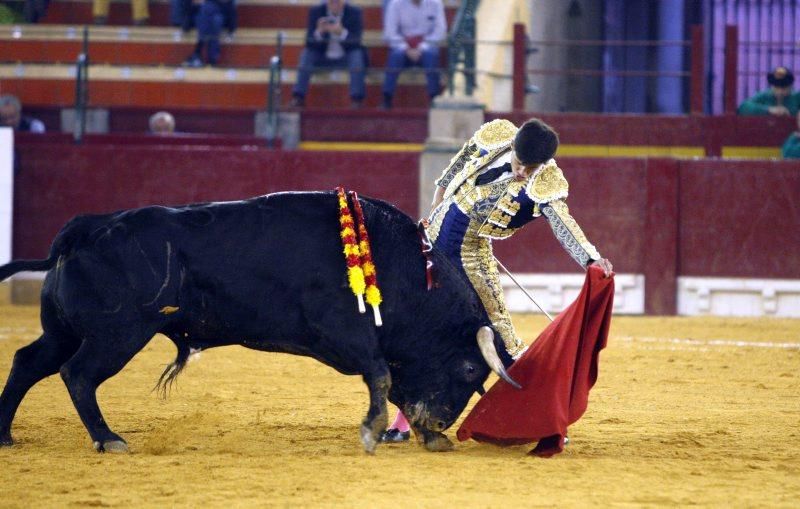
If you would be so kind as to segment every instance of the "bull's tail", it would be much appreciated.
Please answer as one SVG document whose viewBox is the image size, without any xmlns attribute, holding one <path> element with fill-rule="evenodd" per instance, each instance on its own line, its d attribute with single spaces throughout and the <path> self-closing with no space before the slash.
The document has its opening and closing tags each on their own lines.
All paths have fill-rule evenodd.
<svg viewBox="0 0 800 509">
<path fill-rule="evenodd" d="M 16 260 L 4 265 L 0 266 L 0 282 L 19 272 L 26 271 L 45 271 L 49 270 L 55 266 L 57 257 L 52 255 L 48 258 L 39 260 Z"/>
<path fill-rule="evenodd" d="M 67 254 L 95 229 L 108 222 L 110 215 L 78 216 L 70 220 L 61 230 L 54 239 L 47 259 L 31 260 L 16 260 L 0 267 L 0 282 L 21 271 L 46 271 L 54 268 L 58 259 L 62 254 Z"/>
<path fill-rule="evenodd" d="M 191 353 L 191 349 L 185 342 L 173 340 L 178 350 L 176 359 L 165 368 L 153 390 L 164 398 L 166 398 L 176 380 L 177 376 L 182 372 Z"/>
</svg>

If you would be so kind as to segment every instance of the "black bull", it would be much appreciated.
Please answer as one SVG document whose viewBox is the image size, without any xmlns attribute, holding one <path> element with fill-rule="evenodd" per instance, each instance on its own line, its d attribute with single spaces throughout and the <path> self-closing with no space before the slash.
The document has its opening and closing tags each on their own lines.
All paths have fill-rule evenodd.
<svg viewBox="0 0 800 509">
<path fill-rule="evenodd" d="M 386 397 L 405 412 L 418 436 L 429 450 L 449 450 L 453 444 L 442 434 L 462 412 L 473 392 L 480 391 L 491 369 L 507 379 L 503 364 L 509 361 L 476 294 L 463 275 L 435 250 L 431 253 L 436 269 L 436 288 L 426 290 L 426 263 L 415 222 L 391 206 L 378 200 L 361 199 L 383 299 L 383 327 L 376 327 L 371 313 L 360 314 L 348 283 L 340 232 L 337 197 L 334 193 L 282 193 L 236 202 L 203 204 L 172 208 L 155 206 L 103 215 L 80 216 L 70 221 L 56 236 L 47 260 L 14 261 L 0 268 L 0 281 L 22 270 L 47 270 L 41 297 L 42 336 L 16 353 L 9 378 L 0 398 L 0 445 L 11 445 L 11 425 L 18 406 L 29 389 L 41 379 L 59 372 L 98 451 L 127 451 L 127 443 L 107 426 L 95 397 L 98 386 L 121 370 L 158 332 L 170 338 L 177 346 L 177 357 L 158 381 L 163 387 L 178 375 L 192 350 L 235 344 L 254 349 L 310 356 L 346 374 L 361 374 L 368 388 L 370 405 L 361 427 L 361 439 L 367 452 L 372 452 L 387 423 Z"/>
</svg>

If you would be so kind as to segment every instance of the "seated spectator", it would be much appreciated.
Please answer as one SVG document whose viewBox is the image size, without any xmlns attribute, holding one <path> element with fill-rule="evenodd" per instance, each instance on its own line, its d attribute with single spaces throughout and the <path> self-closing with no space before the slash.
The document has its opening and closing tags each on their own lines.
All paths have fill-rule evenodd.
<svg viewBox="0 0 800 509">
<path fill-rule="evenodd" d="M 149 15 L 148 4 L 148 0 L 130 0 L 131 6 L 133 25 L 138 26 L 144 26 L 148 24 Z M 93 0 L 93 10 L 94 24 L 99 25 L 106 25 L 108 17 L 110 0 Z"/>
<path fill-rule="evenodd" d="M 320 5 L 313 7 L 309 10 L 305 47 L 302 52 L 298 68 L 297 81 L 293 89 L 292 105 L 296 107 L 304 106 L 312 72 L 319 68 L 348 68 L 350 73 L 349 92 L 353 109 L 360 107 L 365 96 L 366 53 L 361 43 L 363 29 L 362 12 L 359 8 L 348 4 L 343 0 L 327 0 Z"/>
<path fill-rule="evenodd" d="M 149 121 L 149 131 L 151 134 L 164 135 L 169 135 L 175 133 L 175 119 L 171 113 L 164 111 L 160 111 L 150 116 Z"/>
<path fill-rule="evenodd" d="M 22 115 L 22 107 L 19 99 L 15 96 L 8 94 L 0 95 L 0 126 L 10 127 L 19 132 L 44 133 L 46 129 L 44 123 L 37 119 L 28 116 Z"/>
<path fill-rule="evenodd" d="M 785 67 L 778 67 L 768 74 L 767 78 L 770 88 L 762 91 L 744 101 L 738 108 L 738 115 L 765 115 L 769 114 L 779 116 L 797 115 L 800 108 L 800 93 L 793 93 L 794 76 L 790 70 Z"/>
<path fill-rule="evenodd" d="M 45 133 L 45 126 L 43 122 L 34 118 L 22 115 L 22 108 L 19 99 L 15 96 L 8 94 L 0 95 L 0 127 L 10 127 L 16 132 Z M 21 168 L 20 157 L 17 148 L 14 146 L 13 157 L 13 164 L 14 174 L 17 175 Z"/>
<path fill-rule="evenodd" d="M 793 132 L 784 143 L 782 147 L 782 156 L 787 159 L 800 159 L 800 113 L 798 113 L 797 118 L 798 131 Z"/>
<path fill-rule="evenodd" d="M 235 0 L 202 0 L 196 19 L 196 24 L 198 31 L 198 39 L 194 51 L 183 64 L 186 66 L 195 68 L 204 66 L 203 53 L 204 46 L 206 53 L 206 63 L 213 66 L 218 65 L 220 54 L 220 35 L 224 26 L 232 36 L 236 29 L 238 20 Z"/>
<path fill-rule="evenodd" d="M 36 23 L 45 16 L 49 4 L 49 0 L 25 0 L 23 11 L 24 11 L 24 18 L 26 23 Z"/>
<path fill-rule="evenodd" d="M 387 109 L 391 108 L 399 73 L 403 68 L 411 66 L 420 66 L 425 69 L 428 95 L 431 100 L 440 93 L 439 60 L 439 44 L 446 36 L 446 21 L 442 0 L 391 0 L 385 15 L 384 38 L 390 47 L 383 90 L 383 107 Z"/>
<path fill-rule="evenodd" d="M 170 0 L 170 23 L 174 26 L 181 27 L 183 32 L 188 32 L 195 27 L 195 21 L 199 8 L 201 2 L 192 0 Z"/>
</svg>

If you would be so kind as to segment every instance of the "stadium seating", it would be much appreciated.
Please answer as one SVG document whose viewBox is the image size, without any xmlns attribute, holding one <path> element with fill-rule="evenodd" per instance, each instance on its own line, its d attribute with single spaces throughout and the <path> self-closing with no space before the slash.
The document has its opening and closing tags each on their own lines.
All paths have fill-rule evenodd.
<svg viewBox="0 0 800 509">
<path fill-rule="evenodd" d="M 150 1 L 150 27 L 130 27 L 130 10 L 126 2 L 112 2 L 108 26 L 91 26 L 91 0 L 66 0 L 52 3 L 46 17 L 40 25 L 0 26 L 0 75 L 4 90 L 19 96 L 25 104 L 33 106 L 69 106 L 74 100 L 74 62 L 82 47 L 82 26 L 89 25 L 89 50 L 91 87 L 90 103 L 99 107 L 129 106 L 162 109 L 182 108 L 257 109 L 266 106 L 269 59 L 277 53 L 278 33 L 283 35 L 282 97 L 288 98 L 296 76 L 295 70 L 304 41 L 307 10 L 315 2 L 291 0 L 240 0 L 239 5 L 240 28 L 232 40 L 223 43 L 219 68 L 186 69 L 179 66 L 192 50 L 197 32 L 184 33 L 178 28 L 169 26 L 167 0 Z M 381 38 L 381 1 L 364 0 L 357 3 L 364 9 L 365 29 L 364 42 L 369 52 L 370 66 L 366 107 L 379 105 L 383 70 L 388 52 Z M 316 76 L 307 100 L 308 107 L 346 107 L 349 103 L 347 92 L 348 75 L 346 71 L 321 72 Z M 421 73 L 402 73 L 395 101 L 397 107 L 428 107 Z M 447 0 L 447 16 L 452 19 L 456 2 Z"/>
</svg>

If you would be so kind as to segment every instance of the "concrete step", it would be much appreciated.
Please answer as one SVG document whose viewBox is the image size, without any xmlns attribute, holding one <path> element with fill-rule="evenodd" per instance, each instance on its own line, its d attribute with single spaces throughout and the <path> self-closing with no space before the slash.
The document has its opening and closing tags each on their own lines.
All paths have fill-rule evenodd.
<svg viewBox="0 0 800 509">
<path fill-rule="evenodd" d="M 319 4 L 318 0 L 237 0 L 237 7 L 239 18 L 239 26 L 243 28 L 288 28 L 305 29 L 309 6 Z M 46 24 L 93 24 L 92 0 L 59 0 L 51 2 L 46 15 L 40 22 Z M 362 8 L 365 29 L 382 30 L 382 15 L 381 0 L 361 0 L 353 3 Z M 108 25 L 128 25 L 132 24 L 130 0 L 115 0 L 111 2 L 108 19 Z M 169 0 L 149 0 L 149 24 L 153 26 L 170 26 L 169 17 Z M 448 22 L 452 21 L 458 6 L 458 0 L 444 0 Z"/>
<path fill-rule="evenodd" d="M 127 65 L 180 65 L 193 50 L 197 33 L 184 33 L 179 29 L 164 27 L 89 27 L 89 58 L 93 64 Z M 83 48 L 81 27 L 70 25 L 36 25 L 14 26 L 0 26 L 0 62 L 27 63 L 73 63 Z M 285 67 L 296 67 L 303 47 L 305 31 L 301 30 L 243 29 L 236 32 L 234 37 L 225 39 L 222 45 L 221 64 L 227 67 L 267 67 L 271 57 L 277 53 L 277 44 L 279 33 L 283 34 L 282 53 Z M 368 50 L 371 67 L 385 67 L 388 53 L 386 46 L 378 31 L 366 31 L 363 41 Z"/>
<path fill-rule="evenodd" d="M 169 108 L 173 107 L 240 108 L 263 108 L 267 103 L 269 70 L 263 69 L 211 68 L 190 69 L 173 66 L 125 66 L 91 65 L 88 73 L 90 78 L 89 91 L 90 104 L 97 107 L 126 106 Z M 0 64 L 0 77 L 4 93 L 16 94 L 26 106 L 68 106 L 75 103 L 75 66 L 66 64 Z M 350 103 L 347 91 L 349 79 L 348 72 L 336 70 L 319 73 L 314 76 L 307 100 L 307 107 L 345 107 Z M 425 77 L 421 72 L 411 70 L 401 74 L 395 98 L 395 107 L 427 107 L 428 101 L 424 85 Z M 380 103 L 383 74 L 378 71 L 369 71 L 367 77 L 367 107 L 377 107 Z M 281 80 L 281 94 L 285 104 L 291 95 L 291 87 L 296 80 L 296 71 L 284 69 Z"/>
</svg>

